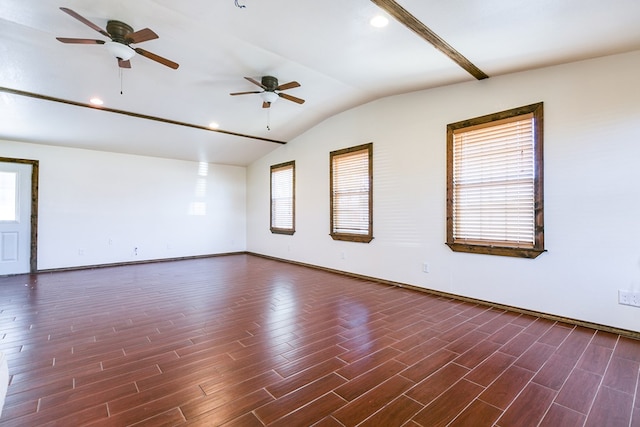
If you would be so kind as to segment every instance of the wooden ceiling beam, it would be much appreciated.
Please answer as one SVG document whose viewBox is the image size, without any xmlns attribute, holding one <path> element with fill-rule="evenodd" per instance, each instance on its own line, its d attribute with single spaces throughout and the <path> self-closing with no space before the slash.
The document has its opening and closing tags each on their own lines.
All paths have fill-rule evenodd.
<svg viewBox="0 0 640 427">
<path fill-rule="evenodd" d="M 41 94 L 14 89 L 0 86 L 0 92 L 10 94 L 64 104 L 108 112 L 136 118 L 154 121 L 163 123 L 173 125 L 213 132 L 234 136 L 280 144 L 286 144 L 286 142 L 262 137 L 235 132 L 219 129 L 215 129 L 205 126 L 174 120 L 143 114 L 122 110 L 88 104 Z"/>
<path fill-rule="evenodd" d="M 446 55 L 475 78 L 480 80 L 490 77 L 477 67 L 419 20 L 400 5 L 395 0 L 370 0 L 375 4 L 397 20 L 399 22 L 420 36 Z"/>
</svg>

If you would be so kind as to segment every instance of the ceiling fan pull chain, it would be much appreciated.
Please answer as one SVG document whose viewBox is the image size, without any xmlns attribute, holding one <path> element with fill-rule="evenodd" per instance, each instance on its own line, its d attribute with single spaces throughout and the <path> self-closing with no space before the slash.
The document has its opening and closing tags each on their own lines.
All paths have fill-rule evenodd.
<svg viewBox="0 0 640 427">
<path fill-rule="evenodd" d="M 122 68 L 117 68 L 119 69 L 120 85 L 120 94 L 123 95 L 123 75 Z"/>
<path fill-rule="evenodd" d="M 271 130 L 270 125 L 270 109 L 271 108 L 267 109 L 267 130 L 269 131 Z"/>
</svg>

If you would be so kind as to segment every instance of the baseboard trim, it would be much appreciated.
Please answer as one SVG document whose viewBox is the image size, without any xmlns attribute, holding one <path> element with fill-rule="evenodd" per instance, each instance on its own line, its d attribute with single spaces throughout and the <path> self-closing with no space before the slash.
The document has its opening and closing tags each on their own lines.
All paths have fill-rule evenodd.
<svg viewBox="0 0 640 427">
<path fill-rule="evenodd" d="M 218 257 L 235 255 L 248 254 L 247 252 L 243 251 L 233 252 L 213 254 L 209 254 L 189 256 L 155 259 L 135 261 L 101 264 L 78 266 L 56 268 L 39 270 L 35 273 L 46 273 L 59 272 L 83 270 L 105 268 L 127 266 L 145 264 L 168 262 L 176 261 L 189 260 Z"/>
<path fill-rule="evenodd" d="M 378 278 L 310 264 L 276 257 L 253 252 L 246 252 L 247 254 L 259 257 L 324 271 L 378 283 L 390 286 L 404 288 L 433 295 L 477 304 L 489 307 L 537 317 L 602 331 L 616 334 L 634 339 L 640 339 L 640 332 L 595 323 L 526 309 L 463 296 L 404 283 L 387 280 Z"/>
</svg>

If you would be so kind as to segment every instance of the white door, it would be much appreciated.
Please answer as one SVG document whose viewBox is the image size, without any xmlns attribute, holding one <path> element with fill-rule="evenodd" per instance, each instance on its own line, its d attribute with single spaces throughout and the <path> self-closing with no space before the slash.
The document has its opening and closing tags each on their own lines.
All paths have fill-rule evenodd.
<svg viewBox="0 0 640 427">
<path fill-rule="evenodd" d="M 30 271 L 31 237 L 31 184 L 32 168 L 31 164 L 0 162 L 0 275 L 27 273 Z"/>
</svg>

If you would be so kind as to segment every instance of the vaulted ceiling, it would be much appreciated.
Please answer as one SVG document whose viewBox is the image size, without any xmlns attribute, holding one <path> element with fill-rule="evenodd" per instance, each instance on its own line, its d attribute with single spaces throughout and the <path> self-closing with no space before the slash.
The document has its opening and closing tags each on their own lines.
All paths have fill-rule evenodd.
<svg viewBox="0 0 640 427">
<path fill-rule="evenodd" d="M 0 11 L 0 139 L 245 166 L 331 116 L 345 110 L 382 97 L 461 82 L 472 81 L 540 67 L 640 49 L 640 0 L 539 0 L 526 2 L 509 0 L 320 0 L 192 0 L 179 2 L 170 0 L 60 0 L 3 0 Z M 139 54 L 130 59 L 131 68 L 122 68 L 104 44 L 62 44 L 56 37 L 108 40 L 106 36 L 59 7 L 66 7 L 102 30 L 110 19 L 124 22 L 137 31 L 148 27 L 160 37 L 131 45 L 180 64 L 176 70 Z M 267 109 L 258 93 L 230 97 L 230 93 L 263 91 L 256 83 L 265 75 L 275 76 L 281 84 L 295 81 L 301 85 L 280 92 L 306 101 L 302 104 L 281 97 Z M 386 15 L 390 24 L 380 29 L 369 24 L 375 15 Z M 93 108 L 88 100 L 99 96 L 105 104 Z M 211 121 L 219 124 L 217 131 L 209 128 Z"/>
</svg>

